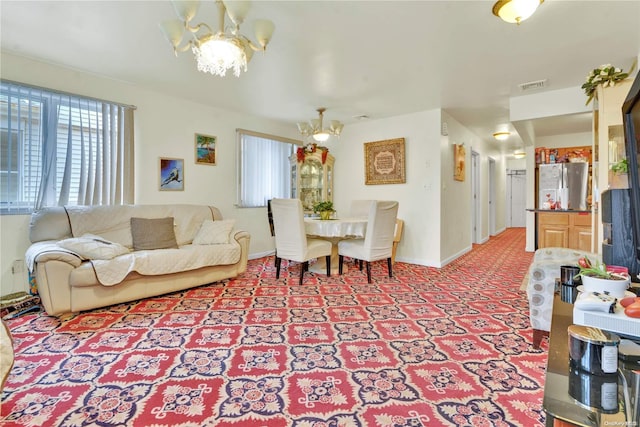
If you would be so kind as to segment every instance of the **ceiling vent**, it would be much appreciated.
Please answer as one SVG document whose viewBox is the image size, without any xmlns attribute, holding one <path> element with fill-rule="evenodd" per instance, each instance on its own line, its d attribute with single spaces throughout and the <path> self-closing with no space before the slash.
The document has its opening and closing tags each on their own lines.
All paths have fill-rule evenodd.
<svg viewBox="0 0 640 427">
<path fill-rule="evenodd" d="M 547 79 L 543 79 L 543 80 L 534 81 L 520 84 L 518 85 L 521 91 L 527 91 L 539 89 L 546 87 L 547 83 Z"/>
</svg>

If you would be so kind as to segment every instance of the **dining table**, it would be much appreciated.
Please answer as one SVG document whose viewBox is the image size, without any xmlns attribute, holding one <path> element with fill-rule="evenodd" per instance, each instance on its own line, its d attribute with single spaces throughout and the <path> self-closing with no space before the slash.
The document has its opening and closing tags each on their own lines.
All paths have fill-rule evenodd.
<svg viewBox="0 0 640 427">
<path fill-rule="evenodd" d="M 347 239 L 356 239 L 365 237 L 368 219 L 367 217 L 335 218 L 324 220 L 313 217 L 308 217 L 304 219 L 305 231 L 308 237 L 324 239 L 332 242 L 331 265 L 331 274 L 339 274 L 339 264 L 338 245 L 339 241 Z M 323 257 L 316 262 L 309 266 L 309 270 L 317 273 L 326 274 L 326 259 Z M 346 266 L 343 266 L 343 273 L 347 271 Z"/>
</svg>

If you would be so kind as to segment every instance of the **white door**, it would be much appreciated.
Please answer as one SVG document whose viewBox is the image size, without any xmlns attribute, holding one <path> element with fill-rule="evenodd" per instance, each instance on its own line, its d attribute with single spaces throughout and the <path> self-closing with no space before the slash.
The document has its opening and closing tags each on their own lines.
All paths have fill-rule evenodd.
<svg viewBox="0 0 640 427">
<path fill-rule="evenodd" d="M 471 156 L 472 202 L 472 243 L 481 243 L 481 223 L 480 200 L 480 192 L 479 155 L 476 151 L 472 151 Z"/>
<path fill-rule="evenodd" d="M 509 170 L 508 173 L 507 185 L 508 185 L 507 191 L 508 223 L 509 227 L 526 227 L 526 170 Z"/>
<path fill-rule="evenodd" d="M 496 232 L 496 212 L 495 210 L 496 206 L 495 199 L 496 187 L 495 189 L 496 183 L 495 175 L 496 167 L 495 161 L 493 158 L 489 158 L 489 232 L 491 236 L 495 236 Z"/>
</svg>

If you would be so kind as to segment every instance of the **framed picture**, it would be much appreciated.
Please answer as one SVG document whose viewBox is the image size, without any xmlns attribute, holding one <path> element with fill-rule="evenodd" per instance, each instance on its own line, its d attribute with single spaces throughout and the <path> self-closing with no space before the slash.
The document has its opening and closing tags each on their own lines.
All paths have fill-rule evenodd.
<svg viewBox="0 0 640 427">
<path fill-rule="evenodd" d="M 194 138 L 195 164 L 216 165 L 216 146 L 217 138 L 214 136 L 205 135 L 196 133 Z"/>
<path fill-rule="evenodd" d="M 159 169 L 159 187 L 160 191 L 184 191 L 184 159 L 166 158 L 160 158 Z"/>
<path fill-rule="evenodd" d="M 463 144 L 459 145 L 460 144 L 453 144 L 454 156 L 454 180 L 459 181 L 465 181 L 465 163 L 466 151 Z"/>
<path fill-rule="evenodd" d="M 405 170 L 405 141 L 403 137 L 395 139 L 366 143 L 364 144 L 365 166 L 365 185 L 384 184 L 406 183 Z"/>
</svg>

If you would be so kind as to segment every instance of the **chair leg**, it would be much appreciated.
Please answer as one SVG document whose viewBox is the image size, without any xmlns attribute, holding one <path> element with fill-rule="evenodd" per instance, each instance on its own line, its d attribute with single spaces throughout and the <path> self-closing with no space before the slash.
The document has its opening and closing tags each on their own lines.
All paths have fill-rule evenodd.
<svg viewBox="0 0 640 427">
<path fill-rule="evenodd" d="M 388 270 L 389 278 L 391 278 L 393 277 L 392 262 L 392 258 L 388 258 L 387 260 Z"/>
<path fill-rule="evenodd" d="M 342 275 L 343 273 L 343 267 L 344 257 L 343 255 L 339 255 L 339 275 Z"/>
<path fill-rule="evenodd" d="M 304 272 L 309 269 L 308 268 L 309 262 L 307 261 L 305 261 L 301 266 L 300 276 L 299 283 L 301 285 L 303 284 L 303 280 Z"/>
<path fill-rule="evenodd" d="M 282 259 L 276 256 L 275 258 L 276 274 L 276 279 L 279 279 L 280 274 L 280 270 L 281 264 Z"/>
<path fill-rule="evenodd" d="M 363 262 L 362 260 L 358 260 L 359 268 L 360 271 L 362 271 L 363 266 Z"/>
<path fill-rule="evenodd" d="M 549 336 L 549 332 L 547 331 L 540 330 L 536 329 L 533 329 L 533 334 L 532 345 L 534 349 L 539 349 L 542 339 Z"/>
<path fill-rule="evenodd" d="M 327 255 L 326 258 L 326 271 L 327 277 L 330 277 L 331 275 L 331 255 Z"/>
<path fill-rule="evenodd" d="M 366 265 L 367 279 L 369 284 L 372 283 L 371 277 L 371 273 L 370 262 L 368 261 L 366 261 Z"/>
</svg>

